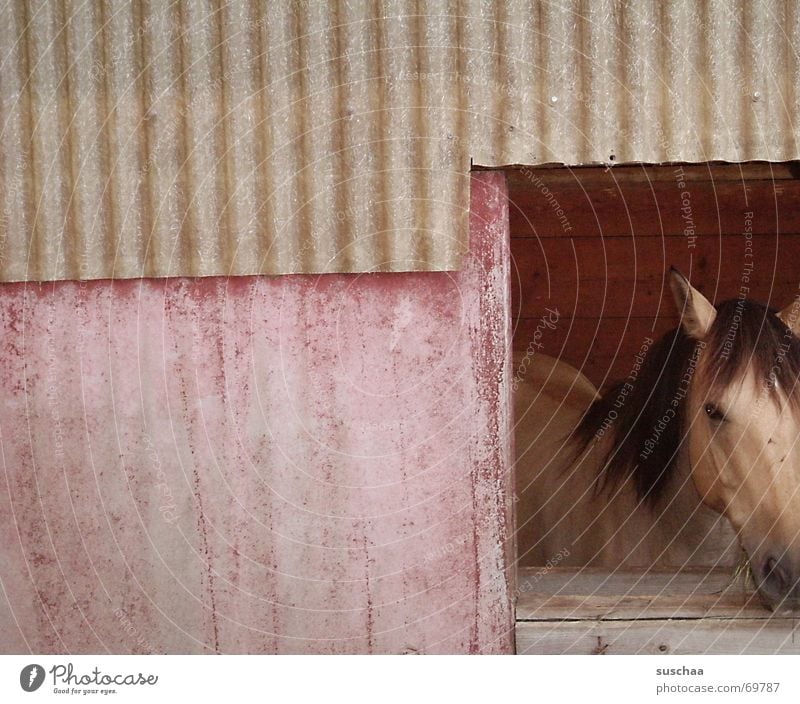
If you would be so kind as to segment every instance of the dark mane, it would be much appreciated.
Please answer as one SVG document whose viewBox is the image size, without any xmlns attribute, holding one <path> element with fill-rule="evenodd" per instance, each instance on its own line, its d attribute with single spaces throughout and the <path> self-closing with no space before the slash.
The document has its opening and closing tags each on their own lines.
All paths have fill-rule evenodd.
<svg viewBox="0 0 800 704">
<path fill-rule="evenodd" d="M 713 393 L 727 387 L 745 374 L 748 368 L 752 369 L 767 391 L 778 394 L 796 406 L 800 405 L 800 390 L 797 383 L 800 378 L 800 341 L 777 316 L 775 310 L 753 300 L 731 300 L 718 305 L 718 312 L 707 342 L 709 390 Z"/>
<path fill-rule="evenodd" d="M 684 438 L 686 396 L 701 347 L 678 327 L 668 333 L 650 348 L 640 366 L 634 366 L 629 377 L 619 382 L 588 408 L 574 434 L 580 453 L 597 439 L 607 435 L 612 439 L 598 479 L 598 489 L 614 488 L 625 481 L 632 481 L 639 498 L 652 503 L 661 496 L 673 469 Z M 799 409 L 800 341 L 775 314 L 774 310 L 752 300 L 734 299 L 718 305 L 716 318 L 704 342 L 703 385 L 711 394 L 726 387 L 752 369 L 768 394 L 780 394 Z"/>
</svg>

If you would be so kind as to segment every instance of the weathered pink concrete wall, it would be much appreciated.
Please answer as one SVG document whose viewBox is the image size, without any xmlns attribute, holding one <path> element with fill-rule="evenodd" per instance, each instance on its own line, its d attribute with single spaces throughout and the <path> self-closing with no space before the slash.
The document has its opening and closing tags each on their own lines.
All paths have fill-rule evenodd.
<svg viewBox="0 0 800 704">
<path fill-rule="evenodd" d="M 507 244 L 504 179 L 496 173 L 474 176 L 471 253 L 461 272 L 434 274 L 345 275 L 11 285 L 0 287 L 2 322 L 0 441 L 2 445 L 0 638 L 3 652 L 91 653 L 508 652 L 514 647 L 509 564 L 508 401 L 503 383 L 508 345 Z"/>
</svg>

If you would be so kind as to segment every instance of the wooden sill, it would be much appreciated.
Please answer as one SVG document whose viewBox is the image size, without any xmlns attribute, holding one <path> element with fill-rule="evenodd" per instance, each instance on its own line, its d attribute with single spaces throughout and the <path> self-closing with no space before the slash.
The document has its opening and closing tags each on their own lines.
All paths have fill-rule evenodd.
<svg viewBox="0 0 800 704">
<path fill-rule="evenodd" d="M 516 609 L 516 632 L 517 652 L 521 654 L 731 654 L 800 653 L 800 615 L 771 612 L 762 606 L 755 594 L 744 590 L 741 582 L 735 582 L 730 568 L 718 569 L 652 570 L 553 569 L 521 568 L 518 577 L 519 596 Z"/>
</svg>

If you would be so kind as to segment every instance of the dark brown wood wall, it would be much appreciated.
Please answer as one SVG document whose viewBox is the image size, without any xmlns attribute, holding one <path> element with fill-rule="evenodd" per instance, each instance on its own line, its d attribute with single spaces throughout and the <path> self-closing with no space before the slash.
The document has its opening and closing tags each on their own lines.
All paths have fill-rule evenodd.
<svg viewBox="0 0 800 704">
<path fill-rule="evenodd" d="M 793 300 L 800 281 L 800 170 L 797 165 L 753 163 L 740 165 L 646 166 L 516 169 L 508 171 L 516 350 L 532 349 L 560 358 L 579 368 L 599 387 L 628 374 L 635 355 L 648 337 L 655 339 L 678 323 L 666 278 L 671 265 L 677 266 L 714 302 L 737 297 L 742 286 L 748 286 L 750 297 L 780 308 Z"/>
</svg>

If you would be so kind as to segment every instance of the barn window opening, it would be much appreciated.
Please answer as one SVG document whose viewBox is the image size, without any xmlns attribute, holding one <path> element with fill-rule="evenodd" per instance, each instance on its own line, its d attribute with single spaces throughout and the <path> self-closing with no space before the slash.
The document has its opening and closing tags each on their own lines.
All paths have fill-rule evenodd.
<svg viewBox="0 0 800 704">
<path fill-rule="evenodd" d="M 781 388 L 790 388 L 800 373 L 800 311 L 798 258 L 800 254 L 800 168 L 796 161 L 567 167 L 520 167 L 506 170 L 509 196 L 513 345 L 510 385 L 514 400 L 517 569 L 517 651 L 521 653 L 691 653 L 800 652 L 792 640 L 792 612 L 800 603 L 800 576 L 790 569 L 792 547 L 758 532 L 756 525 L 798 511 L 767 498 L 736 527 L 718 513 L 738 500 L 706 480 L 715 467 L 712 453 L 699 453 L 701 443 L 712 444 L 747 476 L 748 489 L 771 496 L 747 468 L 788 450 L 776 448 L 771 425 L 788 429 L 799 421 L 779 414 Z M 724 394 L 726 412 L 752 412 L 752 448 L 730 443 L 730 430 L 701 409 L 715 401 L 711 393 Z M 736 382 L 751 384 L 746 393 L 730 391 Z"/>
</svg>

